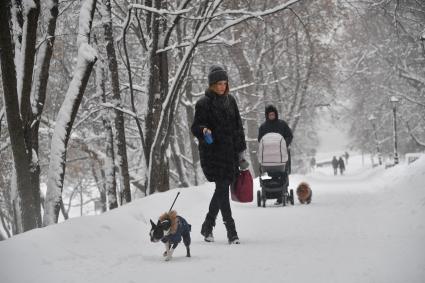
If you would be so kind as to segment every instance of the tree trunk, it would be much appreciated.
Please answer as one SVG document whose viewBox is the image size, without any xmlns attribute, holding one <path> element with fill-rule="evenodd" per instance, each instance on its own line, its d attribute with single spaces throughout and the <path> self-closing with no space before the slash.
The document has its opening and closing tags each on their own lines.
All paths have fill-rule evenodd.
<svg viewBox="0 0 425 283">
<path fill-rule="evenodd" d="M 98 156 L 93 156 L 93 158 L 90 158 L 90 165 L 92 173 L 92 175 L 95 180 L 100 196 L 100 201 L 102 205 L 102 213 L 106 212 L 107 210 L 107 200 L 105 184 L 105 173 L 103 169 L 102 168 L 102 163 Z M 99 177 L 96 168 L 96 162 L 99 166 L 100 172 L 100 179 Z M 97 213 L 97 208 L 95 205 L 95 210 Z"/>
<path fill-rule="evenodd" d="M 148 181 L 147 189 L 150 194 L 156 191 L 164 191 L 169 190 L 169 177 L 168 160 L 166 157 L 166 151 L 169 146 L 170 129 L 172 122 L 171 118 L 174 116 L 179 95 L 178 90 L 182 82 L 182 74 L 186 74 L 190 60 L 194 47 L 189 47 L 190 52 L 184 58 L 184 62 L 178 69 L 172 85 L 172 91 L 169 90 L 168 80 L 168 52 L 162 52 L 157 55 L 157 50 L 167 46 L 171 32 L 177 25 L 181 17 L 177 15 L 170 23 L 170 27 L 166 28 L 166 22 L 163 22 L 163 31 L 160 31 L 160 22 L 156 15 L 151 22 L 152 44 L 151 44 L 148 89 L 149 100 L 148 103 L 148 114 L 146 118 L 147 133 L 146 138 L 146 145 L 149 150 L 148 163 Z M 154 8 L 166 8 L 166 1 L 155 0 Z M 187 0 L 180 3 L 179 9 L 185 8 L 190 1 Z"/>
<path fill-rule="evenodd" d="M 25 124 L 29 116 L 21 115 L 17 84 L 16 71 L 13 52 L 13 45 L 11 32 L 13 28 L 9 25 L 11 18 L 11 6 L 10 2 L 0 1 L 0 38 L 0 46 L 1 50 L 0 55 L 3 89 L 5 108 L 8 127 L 9 132 L 14 163 L 14 173 L 12 176 L 12 191 L 16 191 L 16 199 L 11 200 L 14 205 L 15 217 L 15 232 L 20 233 L 35 228 L 39 227 L 40 213 L 40 205 L 35 203 L 34 193 L 32 192 L 30 168 L 30 156 L 26 153 L 31 152 L 27 146 L 26 139 Z M 30 45 L 29 41 L 26 46 Z"/>
<path fill-rule="evenodd" d="M 20 113 L 23 121 L 25 142 L 26 143 L 28 159 L 30 161 L 29 166 L 31 182 L 31 188 L 28 189 L 33 192 L 34 205 L 36 210 L 37 226 L 41 228 L 41 218 L 39 176 L 40 172 L 38 164 L 38 156 L 33 146 L 32 131 L 32 126 L 31 93 L 32 82 L 35 59 L 37 34 L 38 18 L 40 10 L 40 5 L 39 0 L 29 0 L 28 2 L 23 4 L 23 11 L 19 11 L 22 13 L 23 17 L 22 40 L 20 52 L 20 64 L 17 70 L 17 77 L 18 97 L 20 105 Z"/>
<path fill-rule="evenodd" d="M 108 206 L 109 209 L 113 209 L 118 207 L 116 184 L 115 158 L 114 151 L 113 134 L 110 111 L 109 109 L 105 109 L 102 119 L 105 130 L 105 152 L 106 156 L 104 162 L 104 170 L 105 174 L 104 185 L 104 190 L 107 196 Z M 101 98 L 103 103 L 106 103 L 105 82 L 105 72 L 103 62 L 99 62 L 96 68 L 96 88 L 97 96 Z"/>
<path fill-rule="evenodd" d="M 194 106 L 193 108 L 194 103 L 192 93 L 192 83 L 193 81 L 191 75 L 191 69 L 190 69 L 187 76 L 186 80 L 184 93 L 185 103 L 183 103 L 185 107 L 186 115 L 187 128 L 187 132 L 190 132 L 190 126 L 192 125 L 194 117 Z M 193 135 L 189 135 L 191 155 L 192 157 L 192 166 L 195 186 L 199 185 L 198 168 L 198 164 L 200 160 L 198 147 L 195 141 L 197 139 Z M 177 32 L 177 39 L 178 43 L 181 43 L 184 36 L 187 36 L 183 32 L 180 25 L 178 25 L 176 30 Z M 178 55 L 180 60 L 183 60 L 184 56 L 184 52 L 181 50 L 179 50 Z M 193 26 L 196 27 L 196 23 L 193 23 Z"/>
<path fill-rule="evenodd" d="M 11 236 L 8 225 L 7 225 L 6 221 L 6 217 L 3 213 L 1 209 L 0 210 L 0 218 L 3 229 L 5 231 L 6 235 L 3 235 L 0 230 L 0 241 L 2 240 L 6 240 L 6 239 L 11 237 Z"/>
<path fill-rule="evenodd" d="M 61 199 L 60 204 L 60 209 L 65 220 L 68 220 L 69 219 L 69 215 L 67 210 L 66 210 L 63 202 Z"/>
<path fill-rule="evenodd" d="M 46 38 L 39 48 L 37 59 L 37 67 L 35 71 L 34 80 L 32 91 L 32 117 L 30 125 L 31 137 L 33 152 L 36 155 L 31 165 L 31 182 L 33 187 L 32 190 L 34 194 L 35 203 L 40 203 L 40 166 L 38 161 L 39 145 L 39 126 L 46 98 L 47 86 L 49 78 L 49 69 L 54 46 L 56 25 L 58 14 L 58 0 L 48 0 L 46 6 L 49 7 L 48 13 Z M 41 213 L 40 213 L 39 227 L 42 223 Z"/>
<path fill-rule="evenodd" d="M 159 40 L 161 31 L 160 28 L 160 20 L 155 14 L 151 19 L 151 24 L 152 40 L 151 49 L 149 53 L 149 75 L 147 91 L 148 91 L 148 112 L 146 118 L 146 146 L 150 154 L 152 150 L 153 143 L 163 109 L 161 108 L 168 90 L 168 62 L 167 53 L 165 52 L 157 54 Z M 168 160 L 166 159 L 165 152 L 167 148 L 163 145 L 158 150 L 152 154 L 153 159 L 151 160 L 149 154 L 147 157 L 147 163 L 152 169 L 150 183 L 154 185 L 149 188 L 149 194 L 153 194 L 157 188 L 160 191 L 165 191 L 169 190 L 169 183 Z M 154 0 L 154 8 L 160 8 L 161 4 L 161 0 Z"/>
<path fill-rule="evenodd" d="M 190 132 L 190 125 L 192 125 L 194 117 L 193 97 L 192 96 L 192 79 L 187 79 L 185 91 L 186 97 L 188 104 L 188 106 L 186 106 L 186 112 L 188 128 L 188 132 Z M 199 181 L 198 170 L 197 170 L 200 160 L 198 147 L 195 141 L 196 138 L 191 135 L 190 136 L 190 145 L 192 157 L 192 163 L 193 165 L 195 186 L 199 185 Z"/>
<path fill-rule="evenodd" d="M 111 5 L 110 0 L 102 0 L 103 4 L 106 9 L 102 14 L 102 18 L 104 30 L 104 34 L 106 43 L 106 49 L 108 60 L 108 65 L 111 82 L 113 96 L 112 99 L 112 103 L 115 107 L 115 109 L 123 107 L 122 106 L 119 84 L 119 79 L 117 59 L 114 45 L 113 30 L 111 14 Z M 124 117 L 122 111 L 115 110 L 115 124 L 117 143 L 117 152 L 116 159 L 119 169 L 119 176 L 121 195 L 123 202 L 126 203 L 131 202 L 130 178 L 128 168 L 128 162 L 125 133 L 124 122 Z"/>
<path fill-rule="evenodd" d="M 45 226 L 57 223 L 64 180 L 67 146 L 72 128 L 73 123 L 79 107 L 93 67 L 96 61 L 96 55 L 94 50 L 88 44 L 83 44 L 79 49 L 76 71 L 66 94 L 64 103 L 62 105 L 57 116 L 55 127 L 51 143 L 51 148 L 46 199 L 44 222 Z"/>
<path fill-rule="evenodd" d="M 65 167 L 67 147 L 74 120 L 76 116 L 93 67 L 97 59 L 95 50 L 88 43 L 95 8 L 96 4 L 96 0 L 87 0 L 82 3 L 80 12 L 79 27 L 79 34 L 77 38 L 77 44 L 79 47 L 77 56 L 77 65 L 71 82 L 62 105 L 57 116 L 55 127 L 51 143 L 51 154 L 49 166 L 45 210 L 43 223 L 45 226 L 57 223 L 60 209 L 60 203 L 62 199 L 62 192 L 65 173 Z"/>
<path fill-rule="evenodd" d="M 258 118 L 257 111 L 250 109 L 244 116 L 246 124 L 247 150 L 248 157 L 249 156 L 253 171 L 255 176 L 259 176 L 259 165 L 257 157 L 257 153 L 258 144 L 257 140 L 258 134 Z M 241 80 L 241 84 L 249 84 L 255 82 L 255 78 L 248 60 L 245 56 L 241 43 L 238 43 L 228 49 L 231 57 L 237 62 L 236 66 L 239 71 L 239 73 Z M 258 99 L 255 92 L 257 87 L 253 84 L 245 88 L 244 92 L 242 105 L 246 108 L 251 107 L 257 103 Z M 241 40 L 241 35 L 242 31 L 238 28 L 234 28 L 234 35 L 236 41 Z"/>
<path fill-rule="evenodd" d="M 174 127 L 171 140 L 171 146 L 173 161 L 177 171 L 178 175 L 179 182 L 178 187 L 189 187 L 189 182 L 186 175 L 185 168 L 183 161 L 181 157 L 181 153 L 180 148 L 178 142 L 179 139 L 177 135 L 177 132 Z"/>
<path fill-rule="evenodd" d="M 292 131 L 295 132 L 297 128 L 299 122 L 302 116 L 302 110 L 304 107 L 305 101 L 307 97 L 307 92 L 313 67 L 314 61 L 314 48 L 309 31 L 308 26 L 303 25 L 306 36 L 308 43 L 309 51 L 309 55 L 306 69 L 307 67 L 305 78 L 302 80 L 299 74 L 299 66 L 297 68 L 297 89 L 295 98 L 291 110 L 290 115 L 291 121 L 288 123 Z M 299 50 L 299 45 L 298 32 L 296 32 L 296 49 Z M 299 65 L 299 52 L 297 50 L 297 65 Z"/>
<path fill-rule="evenodd" d="M 155 178 L 158 174 L 158 172 L 154 170 L 158 165 L 160 161 L 158 157 L 152 160 L 155 155 L 168 147 L 172 123 L 181 97 L 181 92 L 178 91 L 182 85 L 183 79 L 186 77 L 191 65 L 193 53 L 203 32 L 207 27 L 212 19 L 210 16 L 214 13 L 219 6 L 220 3 L 210 3 L 213 7 L 205 12 L 206 17 L 195 30 L 191 45 L 187 47 L 175 73 L 174 78 L 165 98 L 159 121 L 155 130 L 156 130 L 150 151 L 150 160 L 148 172 L 148 183 L 147 187 L 150 192 L 154 192 L 158 185 Z"/>
</svg>

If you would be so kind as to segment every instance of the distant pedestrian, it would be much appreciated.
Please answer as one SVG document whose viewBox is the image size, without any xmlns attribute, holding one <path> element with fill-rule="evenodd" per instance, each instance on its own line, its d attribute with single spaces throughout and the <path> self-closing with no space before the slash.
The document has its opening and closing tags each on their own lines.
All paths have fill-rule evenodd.
<svg viewBox="0 0 425 283">
<path fill-rule="evenodd" d="M 316 165 L 316 161 L 315 157 L 312 157 L 310 160 L 310 168 L 312 172 L 314 170 Z"/>
<path fill-rule="evenodd" d="M 334 175 L 337 175 L 338 165 L 338 161 L 336 157 L 337 156 L 333 156 L 332 162 L 332 166 L 334 170 Z"/>
<path fill-rule="evenodd" d="M 345 160 L 345 164 L 349 165 L 348 164 L 348 161 L 349 155 L 347 151 L 346 151 L 344 155 Z"/>
<path fill-rule="evenodd" d="M 343 173 L 345 170 L 345 165 L 344 161 L 342 157 L 340 157 L 338 161 L 338 166 L 340 170 L 340 174 L 343 175 Z"/>
</svg>

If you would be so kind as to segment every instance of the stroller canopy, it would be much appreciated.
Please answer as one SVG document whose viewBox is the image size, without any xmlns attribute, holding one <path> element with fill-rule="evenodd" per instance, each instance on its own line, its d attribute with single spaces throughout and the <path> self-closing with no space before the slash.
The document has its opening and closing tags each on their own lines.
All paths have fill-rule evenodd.
<svg viewBox="0 0 425 283">
<path fill-rule="evenodd" d="M 284 138 L 281 134 L 277 133 L 268 133 L 262 137 L 259 144 L 259 148 L 257 152 L 258 154 L 258 159 L 261 166 L 280 166 L 285 165 L 288 160 L 288 153 L 286 143 Z"/>
</svg>

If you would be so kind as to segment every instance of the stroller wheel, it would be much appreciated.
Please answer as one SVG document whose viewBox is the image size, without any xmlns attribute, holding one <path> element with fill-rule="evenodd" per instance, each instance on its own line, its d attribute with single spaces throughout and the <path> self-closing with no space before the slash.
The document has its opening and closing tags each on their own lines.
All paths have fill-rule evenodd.
<svg viewBox="0 0 425 283">
<path fill-rule="evenodd" d="M 266 202 L 266 198 L 264 195 L 262 198 L 262 206 L 264 209 Z"/>
<path fill-rule="evenodd" d="M 285 206 L 286 206 L 287 200 L 288 202 L 287 195 L 286 193 L 283 193 L 282 200 L 282 205 Z"/>
<path fill-rule="evenodd" d="M 260 207 L 261 205 L 261 192 L 259 191 L 257 191 L 257 206 Z"/>
<path fill-rule="evenodd" d="M 290 192 L 290 201 L 291 205 L 294 205 L 294 196 L 293 189 L 291 189 Z"/>
</svg>

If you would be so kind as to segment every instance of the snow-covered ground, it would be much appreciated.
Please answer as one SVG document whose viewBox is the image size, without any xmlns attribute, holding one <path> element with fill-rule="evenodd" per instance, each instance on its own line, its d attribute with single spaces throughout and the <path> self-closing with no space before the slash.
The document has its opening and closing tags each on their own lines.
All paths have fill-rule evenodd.
<svg viewBox="0 0 425 283">
<path fill-rule="evenodd" d="M 163 247 L 161 243 L 151 243 L 148 236 L 150 217 L 154 220 L 171 205 L 177 190 L 155 194 L 105 214 L 72 219 L 60 224 L 22 234 L 0 243 L 0 282 L 9 283 L 62 282 L 95 283 L 118 282 L 301 282 L 327 283 L 334 282 L 425 283 L 425 157 L 409 165 L 403 164 L 390 169 L 363 167 L 360 156 L 349 159 L 346 176 L 333 176 L 330 168 L 321 168 L 307 176 L 293 175 L 290 179 L 292 189 L 302 180 L 310 183 L 313 190 L 313 202 L 309 205 L 301 205 L 296 201 L 295 206 L 277 207 L 270 200 L 268 208 L 258 208 L 255 202 L 248 204 L 231 203 L 242 244 L 228 246 L 224 227 L 219 216 L 215 232 L 216 243 L 205 243 L 199 232 L 213 189 L 212 184 L 183 189 L 175 206 L 176 210 L 192 224 L 192 258 L 186 258 L 183 244 L 177 248 L 172 261 L 166 263 L 162 257 Z"/>
</svg>

